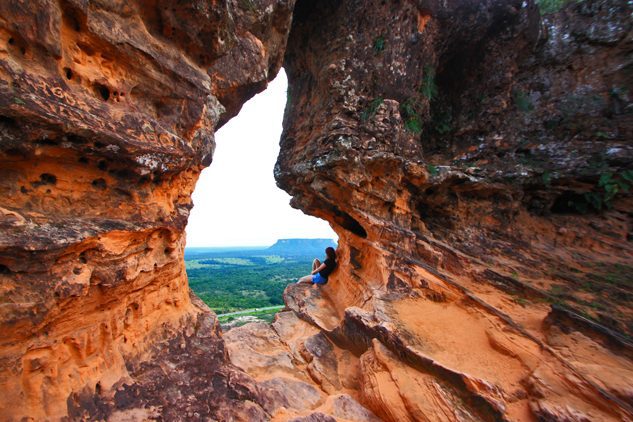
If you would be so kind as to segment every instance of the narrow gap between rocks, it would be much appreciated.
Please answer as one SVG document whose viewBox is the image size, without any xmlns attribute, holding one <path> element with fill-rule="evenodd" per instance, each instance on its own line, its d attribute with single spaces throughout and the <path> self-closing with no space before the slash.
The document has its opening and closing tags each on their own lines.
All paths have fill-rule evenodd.
<svg viewBox="0 0 633 422">
<path fill-rule="evenodd" d="M 313 258 L 324 260 L 324 247 L 335 246 L 336 235 L 325 221 L 304 214 L 289 206 L 290 196 L 276 186 L 273 170 L 278 155 L 283 115 L 287 99 L 287 78 L 282 69 L 266 90 L 245 103 L 241 111 L 216 133 L 216 148 L 211 166 L 203 171 L 193 194 L 194 205 L 187 228 L 187 247 L 185 251 L 185 263 L 191 288 L 206 304 L 218 314 L 224 329 L 255 320 L 272 321 L 274 314 L 284 307 L 282 293 L 287 285 L 310 273 Z"/>
</svg>

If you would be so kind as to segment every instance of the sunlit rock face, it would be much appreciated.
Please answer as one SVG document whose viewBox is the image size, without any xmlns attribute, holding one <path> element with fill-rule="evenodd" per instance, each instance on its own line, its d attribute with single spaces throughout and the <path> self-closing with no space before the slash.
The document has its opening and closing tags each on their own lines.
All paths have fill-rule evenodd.
<svg viewBox="0 0 633 422">
<path fill-rule="evenodd" d="M 0 1 L 0 340 L 0 420 L 44 419 L 164 418 L 263 419 L 266 413 L 256 402 L 252 380 L 228 364 L 214 315 L 199 301 L 191 300 L 183 262 L 184 229 L 192 203 L 190 197 L 201 168 L 211 162 L 215 129 L 237 113 L 246 100 L 265 87 L 281 67 L 294 1 L 159 1 Z"/>
<path fill-rule="evenodd" d="M 633 133 L 632 11 L 629 1 L 574 1 L 541 11 L 532 1 L 396 1 L 298 1 L 284 65 L 289 79 L 289 96 L 276 175 L 279 184 L 293 196 L 293 206 L 330 221 L 339 235 L 340 266 L 323 289 L 292 285 L 284 294 L 288 307 L 312 326 L 320 328 L 336 349 L 352 351 L 358 362 L 347 366 L 358 380 L 355 398 L 384 420 L 624 420 L 633 417 L 632 303 L 633 248 L 632 241 Z"/>
</svg>

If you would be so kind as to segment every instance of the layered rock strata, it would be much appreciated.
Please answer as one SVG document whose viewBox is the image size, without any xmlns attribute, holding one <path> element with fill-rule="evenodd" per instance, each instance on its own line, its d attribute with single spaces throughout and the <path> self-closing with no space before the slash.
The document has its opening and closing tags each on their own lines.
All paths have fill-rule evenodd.
<svg viewBox="0 0 633 422">
<path fill-rule="evenodd" d="M 633 46 L 631 4 L 618 1 L 546 2 L 541 8 L 529 1 L 428 1 L 410 2 L 298 1 L 285 60 L 290 93 L 276 174 L 279 184 L 293 196 L 293 206 L 330 221 L 339 236 L 340 267 L 326 286 L 318 290 L 294 286 L 286 291 L 286 305 L 338 347 L 358 357 L 359 388 L 355 397 L 383 420 L 627 420 L 633 418 L 631 281 L 633 256 L 631 209 L 633 86 L 630 57 Z"/>
<path fill-rule="evenodd" d="M 258 394 L 251 379 L 228 364 L 214 315 L 200 302 L 191 298 L 183 262 L 184 230 L 191 205 L 191 194 L 201 169 L 210 163 L 214 147 L 214 130 L 238 112 L 244 102 L 267 85 L 281 67 L 294 1 L 225 1 L 221 2 L 133 1 L 7 1 L 0 2 L 0 385 L 0 420 L 19 420 L 25 416 L 35 420 L 129 418 L 135 419 L 162 418 L 266 419 L 266 412 L 255 402 Z"/>
</svg>

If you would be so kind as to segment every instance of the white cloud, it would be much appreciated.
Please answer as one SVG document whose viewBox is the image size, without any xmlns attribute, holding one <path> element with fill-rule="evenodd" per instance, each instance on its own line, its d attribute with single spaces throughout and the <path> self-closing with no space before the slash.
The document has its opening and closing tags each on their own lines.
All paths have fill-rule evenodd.
<svg viewBox="0 0 633 422">
<path fill-rule="evenodd" d="M 279 238 L 337 238 L 327 222 L 308 216 L 289 206 L 290 196 L 276 186 L 272 171 L 279 151 L 279 140 L 282 128 L 283 111 L 286 101 L 287 79 L 283 69 L 264 92 L 257 95 L 245 104 L 239 114 L 216 133 L 216 149 L 212 165 L 203 171 L 193 194 L 194 205 L 187 228 L 187 246 L 264 246 L 273 244 Z"/>
</svg>

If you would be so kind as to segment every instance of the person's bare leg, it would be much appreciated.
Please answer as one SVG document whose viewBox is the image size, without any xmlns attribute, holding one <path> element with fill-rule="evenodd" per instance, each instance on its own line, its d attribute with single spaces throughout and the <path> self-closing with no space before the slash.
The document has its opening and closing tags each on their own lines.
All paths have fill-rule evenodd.
<svg viewBox="0 0 633 422">
<path fill-rule="evenodd" d="M 299 279 L 297 283 L 312 283 L 312 275 L 308 275 L 303 277 Z M 312 271 L 313 271 L 318 268 L 321 264 L 320 260 L 315 258 L 312 264 Z"/>
<path fill-rule="evenodd" d="M 312 283 L 312 275 L 308 275 L 299 279 L 297 283 Z"/>
</svg>

